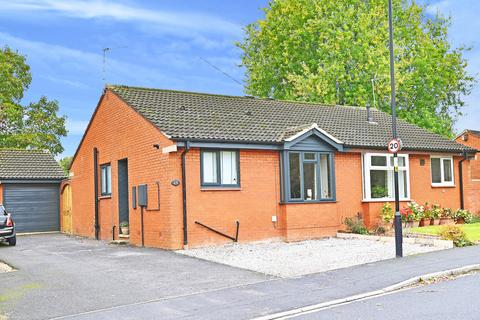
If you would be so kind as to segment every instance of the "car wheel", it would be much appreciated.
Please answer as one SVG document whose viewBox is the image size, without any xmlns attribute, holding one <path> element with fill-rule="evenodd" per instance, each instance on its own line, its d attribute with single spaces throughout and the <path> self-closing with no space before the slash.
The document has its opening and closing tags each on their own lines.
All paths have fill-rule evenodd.
<svg viewBox="0 0 480 320">
<path fill-rule="evenodd" d="M 15 246 L 16 244 L 16 235 L 15 237 L 10 238 L 9 237 L 8 242 L 10 246 Z"/>
</svg>

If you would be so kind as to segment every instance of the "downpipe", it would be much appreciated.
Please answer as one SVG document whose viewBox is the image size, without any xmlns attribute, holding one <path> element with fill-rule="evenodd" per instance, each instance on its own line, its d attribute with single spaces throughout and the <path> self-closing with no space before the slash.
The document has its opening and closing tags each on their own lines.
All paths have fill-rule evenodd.
<svg viewBox="0 0 480 320">
<path fill-rule="evenodd" d="M 185 147 L 181 155 L 182 177 L 182 185 L 183 207 L 183 245 L 184 249 L 188 249 L 188 240 L 187 209 L 187 201 L 186 178 L 186 156 L 187 154 L 190 150 L 190 143 L 191 142 L 187 141 L 185 143 Z"/>
</svg>

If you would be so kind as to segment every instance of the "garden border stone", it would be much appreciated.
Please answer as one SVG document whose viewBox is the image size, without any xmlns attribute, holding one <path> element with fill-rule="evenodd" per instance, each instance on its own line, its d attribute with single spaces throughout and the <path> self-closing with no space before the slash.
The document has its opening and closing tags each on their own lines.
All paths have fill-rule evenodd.
<svg viewBox="0 0 480 320">
<path fill-rule="evenodd" d="M 417 237 L 410 234 L 409 237 L 403 237 L 403 243 L 425 245 L 432 246 L 439 249 L 450 249 L 454 247 L 453 241 L 434 238 Z M 370 240 L 388 242 L 394 242 L 395 238 L 393 237 L 372 235 L 364 235 L 358 234 L 337 232 L 337 238 L 348 239 L 353 239 Z"/>
</svg>

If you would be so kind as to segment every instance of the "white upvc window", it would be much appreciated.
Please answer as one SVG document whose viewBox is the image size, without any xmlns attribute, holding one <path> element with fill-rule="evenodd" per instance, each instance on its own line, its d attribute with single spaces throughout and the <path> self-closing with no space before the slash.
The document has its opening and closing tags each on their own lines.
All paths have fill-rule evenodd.
<svg viewBox="0 0 480 320">
<path fill-rule="evenodd" d="M 431 180 L 432 186 L 454 186 L 454 182 L 453 157 L 449 156 L 431 156 L 430 160 L 431 176 Z"/>
<path fill-rule="evenodd" d="M 392 154 L 382 153 L 367 153 L 363 155 L 363 192 L 365 201 L 389 201 L 394 200 L 394 158 Z M 409 160 L 408 155 L 404 154 L 398 156 L 398 162 L 399 192 L 400 200 L 408 200 L 410 196 L 409 173 Z"/>
</svg>

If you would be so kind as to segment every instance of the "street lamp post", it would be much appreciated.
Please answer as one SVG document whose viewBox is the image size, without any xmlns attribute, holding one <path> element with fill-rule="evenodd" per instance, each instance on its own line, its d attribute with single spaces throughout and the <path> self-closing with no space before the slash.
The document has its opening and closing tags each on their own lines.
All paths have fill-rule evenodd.
<svg viewBox="0 0 480 320">
<path fill-rule="evenodd" d="M 394 61 L 393 38 L 392 0 L 388 0 L 389 4 L 388 16 L 389 20 L 389 40 L 390 62 L 391 97 L 392 128 L 393 139 L 398 141 L 397 131 L 396 112 L 395 80 L 394 73 Z M 394 182 L 395 204 L 395 216 L 394 220 L 395 232 L 396 257 L 402 257 L 403 253 L 402 242 L 403 244 L 402 233 L 402 226 L 400 213 L 399 192 L 398 162 L 398 149 L 394 153 Z"/>
</svg>

